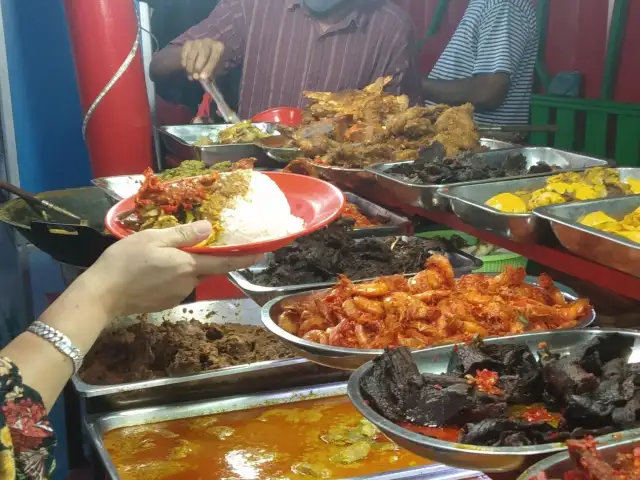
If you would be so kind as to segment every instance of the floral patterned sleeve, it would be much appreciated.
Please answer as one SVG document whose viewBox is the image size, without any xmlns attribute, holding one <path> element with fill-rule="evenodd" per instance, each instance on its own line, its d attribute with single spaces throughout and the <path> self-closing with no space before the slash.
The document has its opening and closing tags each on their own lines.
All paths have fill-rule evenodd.
<svg viewBox="0 0 640 480">
<path fill-rule="evenodd" d="M 0 356 L 0 479 L 33 480 L 45 480 L 49 478 L 55 466 L 54 456 L 55 436 L 40 395 L 33 389 L 23 384 L 19 369 L 9 360 Z"/>
</svg>

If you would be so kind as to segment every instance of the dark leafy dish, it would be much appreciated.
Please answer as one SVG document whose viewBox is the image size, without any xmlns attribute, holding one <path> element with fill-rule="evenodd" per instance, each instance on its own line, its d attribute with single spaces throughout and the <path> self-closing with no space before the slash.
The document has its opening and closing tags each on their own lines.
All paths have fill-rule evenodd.
<svg viewBox="0 0 640 480">
<path fill-rule="evenodd" d="M 348 219 L 342 219 L 315 233 L 298 239 L 292 244 L 274 252 L 273 259 L 268 268 L 261 272 L 244 271 L 244 275 L 255 284 L 266 286 L 279 286 L 328 282 L 335 281 L 341 273 L 355 280 L 370 278 L 385 275 L 418 272 L 432 253 L 446 251 L 442 242 L 435 240 L 427 240 L 411 237 L 405 239 L 372 237 L 355 240 L 348 234 L 353 223 Z"/>
<path fill-rule="evenodd" d="M 444 146 L 438 142 L 420 151 L 419 157 L 414 162 L 395 165 L 385 172 L 410 183 L 430 185 L 435 184 L 446 184 L 488 179 L 518 176 L 527 174 L 552 172 L 552 167 L 543 162 L 531 167 L 527 167 L 526 158 L 521 154 L 507 155 L 503 163 L 496 166 L 488 164 L 483 157 L 470 151 L 458 153 L 454 156 L 447 156 Z"/>
<path fill-rule="evenodd" d="M 384 354 L 375 359 L 371 373 L 363 378 L 360 385 L 365 398 L 379 414 L 409 430 L 440 439 L 481 446 L 527 446 L 607 434 L 640 426 L 640 364 L 627 364 L 634 341 L 618 333 L 594 338 L 591 342 L 576 346 L 563 356 L 550 351 L 545 343 L 539 344 L 538 359 L 526 345 L 500 345 L 477 342 L 457 348 L 454 352 L 447 373 L 440 375 L 420 373 L 407 348 L 387 349 Z"/>
</svg>

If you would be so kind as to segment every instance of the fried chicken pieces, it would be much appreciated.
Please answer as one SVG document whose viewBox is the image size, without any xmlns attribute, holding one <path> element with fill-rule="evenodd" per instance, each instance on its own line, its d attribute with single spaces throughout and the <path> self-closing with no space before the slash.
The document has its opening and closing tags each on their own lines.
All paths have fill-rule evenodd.
<svg viewBox="0 0 640 480">
<path fill-rule="evenodd" d="M 305 112 L 303 125 L 292 134 L 292 143 L 302 151 L 303 156 L 322 164 L 351 168 L 360 168 L 374 163 L 415 160 L 421 147 L 427 147 L 437 140 L 444 145 L 447 155 L 453 156 L 461 151 L 474 149 L 479 146 L 479 136 L 475 126 L 473 105 L 469 104 L 458 107 L 450 107 L 445 105 L 409 107 L 407 95 L 396 96 L 384 93 L 385 86 L 393 79 L 388 75 L 361 90 L 352 90 L 335 93 L 323 92 L 303 92 L 312 101 Z"/>
<path fill-rule="evenodd" d="M 508 267 L 498 276 L 471 274 L 455 280 L 453 269 L 446 256 L 435 254 L 426 261 L 425 269 L 409 279 L 401 275 L 382 277 L 368 283 L 353 283 L 344 276 L 331 291 L 313 295 L 304 301 L 285 304 L 277 322 L 281 328 L 306 340 L 334 346 L 368 349 L 401 346 L 416 348 L 439 344 L 471 340 L 475 336 L 500 336 L 528 331 L 574 327 L 580 319 L 591 312 L 592 307 L 585 298 L 568 303 L 547 274 L 539 276 L 538 285 L 525 284 L 525 269 Z"/>
</svg>

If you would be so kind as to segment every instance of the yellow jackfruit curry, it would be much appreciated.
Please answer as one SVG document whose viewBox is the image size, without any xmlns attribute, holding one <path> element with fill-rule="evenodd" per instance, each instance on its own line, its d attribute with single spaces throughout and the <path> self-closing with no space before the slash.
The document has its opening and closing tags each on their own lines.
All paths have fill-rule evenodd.
<svg viewBox="0 0 640 480">
<path fill-rule="evenodd" d="M 374 425 L 363 418 L 345 397 L 303 401 L 290 404 L 214 415 L 118 429 L 106 432 L 105 445 L 122 479 L 192 480 L 197 478 L 281 480 L 286 479 L 296 480 L 349 478 L 424 465 L 427 461 L 401 449 L 384 437 Z"/>
<path fill-rule="evenodd" d="M 621 220 L 617 220 L 601 211 L 593 212 L 583 217 L 580 221 L 581 224 L 607 232 L 616 234 L 634 242 L 640 243 L 640 206 L 627 215 Z"/>
<path fill-rule="evenodd" d="M 592 200 L 602 198 L 635 194 L 640 194 L 640 179 L 630 179 L 621 180 L 619 170 L 603 167 L 595 167 L 582 172 L 568 172 L 552 176 L 547 179 L 544 187 L 531 191 L 521 191 L 500 193 L 486 201 L 486 205 L 506 213 L 526 213 L 538 207 L 575 201 Z"/>
</svg>

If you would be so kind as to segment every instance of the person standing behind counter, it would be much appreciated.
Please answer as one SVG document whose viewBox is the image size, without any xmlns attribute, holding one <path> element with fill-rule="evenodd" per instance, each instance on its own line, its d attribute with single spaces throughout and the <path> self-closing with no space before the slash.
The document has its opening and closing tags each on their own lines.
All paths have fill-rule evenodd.
<svg viewBox="0 0 640 480">
<path fill-rule="evenodd" d="M 476 107 L 476 122 L 488 124 L 528 124 L 530 104 L 535 66 L 538 49 L 538 34 L 535 11 L 531 0 L 471 0 L 453 36 L 428 77 L 422 81 L 424 99 L 429 103 L 442 103 L 452 105 L 471 103 Z"/>
<path fill-rule="evenodd" d="M 275 106 L 304 106 L 303 90 L 335 92 L 350 89 L 361 89 L 382 76 L 393 75 L 393 81 L 386 89 L 391 93 L 408 94 L 412 103 L 417 102 L 420 92 L 415 58 L 413 25 L 407 14 L 388 0 L 222 0 L 207 19 L 190 29 L 152 57 L 150 76 L 155 80 L 185 71 L 192 80 L 203 80 L 239 65 L 243 66 L 238 113 L 240 118 L 247 118 Z"/>
</svg>

